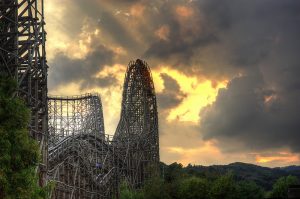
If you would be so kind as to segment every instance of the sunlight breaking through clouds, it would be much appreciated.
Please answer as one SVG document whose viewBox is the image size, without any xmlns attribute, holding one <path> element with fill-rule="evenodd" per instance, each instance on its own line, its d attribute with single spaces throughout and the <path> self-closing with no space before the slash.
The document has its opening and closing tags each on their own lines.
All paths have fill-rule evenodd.
<svg viewBox="0 0 300 199">
<path fill-rule="evenodd" d="M 162 161 L 173 161 L 177 159 L 186 162 L 191 161 L 199 164 L 222 163 L 236 160 L 272 166 L 276 166 L 300 163 L 298 156 L 300 150 L 299 143 L 299 99 L 299 44 L 298 36 L 300 32 L 297 20 L 299 13 L 293 10 L 300 4 L 295 1 L 258 1 L 232 1 L 205 0 L 197 1 L 185 0 L 163 1 L 157 0 L 145 1 L 93 0 L 89 1 L 79 0 L 51 0 L 45 2 L 47 41 L 47 56 L 49 67 L 49 94 L 72 95 L 88 92 L 99 92 L 102 98 L 107 132 L 113 134 L 119 119 L 122 88 L 126 67 L 129 61 L 139 58 L 146 60 L 150 66 L 158 98 Z M 264 151 L 273 150 L 277 151 L 283 147 L 292 153 L 286 156 L 275 154 L 264 154 Z M 215 155 L 217 163 L 211 160 Z M 183 153 L 188 154 L 183 158 Z"/>
</svg>

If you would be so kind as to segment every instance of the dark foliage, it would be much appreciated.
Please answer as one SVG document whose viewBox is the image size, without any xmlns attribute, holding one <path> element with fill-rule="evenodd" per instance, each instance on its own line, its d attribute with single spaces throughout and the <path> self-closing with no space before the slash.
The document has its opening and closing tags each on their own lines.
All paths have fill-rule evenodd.
<svg viewBox="0 0 300 199">
<path fill-rule="evenodd" d="M 278 168 L 273 168 L 263 167 L 251 164 L 237 162 L 227 165 L 223 165 L 201 166 L 194 166 L 190 165 L 183 169 L 187 172 L 187 173 L 201 177 L 210 178 L 208 179 L 213 179 L 221 175 L 224 175 L 229 172 L 233 173 L 235 179 L 241 181 L 241 180 L 252 181 L 263 188 L 268 191 L 272 189 L 273 184 L 281 177 L 292 175 L 300 178 L 300 166 L 294 166 Z"/>
<path fill-rule="evenodd" d="M 38 145 L 34 140 L 29 137 L 28 126 L 30 118 L 30 113 L 28 108 L 27 108 L 22 100 L 14 96 L 16 89 L 16 83 L 10 78 L 4 76 L 0 76 L 0 199 L 38 199 L 47 197 L 47 191 L 48 187 L 42 188 L 37 185 L 37 180 L 36 169 L 40 158 Z"/>
<path fill-rule="evenodd" d="M 122 186 L 121 193 L 121 198 L 126 199 L 260 199 L 272 197 L 273 198 L 286 198 L 287 194 L 287 190 L 290 185 L 298 184 L 298 178 L 294 176 L 285 176 L 289 172 L 282 168 L 273 169 L 242 163 L 236 163 L 224 166 L 212 166 L 208 167 L 187 165 L 187 167 L 183 167 L 181 164 L 175 163 L 168 165 L 161 163 L 161 177 L 156 176 L 146 182 L 143 188 L 139 190 L 131 190 L 127 187 Z M 270 184 L 273 189 L 268 190 L 254 181 L 261 182 L 267 179 L 259 179 L 266 176 L 274 181 L 274 184 Z M 280 178 L 280 174 L 284 176 Z"/>
</svg>

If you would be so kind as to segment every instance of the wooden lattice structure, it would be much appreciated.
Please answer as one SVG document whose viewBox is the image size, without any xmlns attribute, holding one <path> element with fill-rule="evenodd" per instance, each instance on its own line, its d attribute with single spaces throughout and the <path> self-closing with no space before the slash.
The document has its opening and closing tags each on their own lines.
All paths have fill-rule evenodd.
<svg viewBox="0 0 300 199">
<path fill-rule="evenodd" d="M 133 186 L 133 188 L 141 186 L 146 178 L 151 176 L 151 167 L 158 167 L 156 165 L 159 161 L 159 140 L 158 127 L 157 108 L 155 91 L 153 81 L 149 67 L 145 61 L 137 60 L 129 63 L 126 74 L 124 83 L 122 105 L 120 120 L 113 139 L 122 146 L 118 147 L 126 168 L 124 171 L 124 175 L 129 183 Z"/>
<path fill-rule="evenodd" d="M 159 161 L 159 151 L 158 128 L 157 110 L 156 99 L 153 82 L 148 64 L 140 60 L 138 60 L 129 64 L 124 82 L 122 106 L 120 120 L 113 139 L 104 133 L 104 122 L 102 110 L 102 105 L 99 96 L 89 94 L 81 96 L 66 97 L 56 96 L 49 97 L 48 103 L 49 117 L 49 179 L 55 181 L 57 185 L 53 194 L 52 198 L 62 199 L 67 198 L 110 198 L 118 195 L 119 186 L 121 181 L 124 180 L 133 188 L 138 188 L 153 174 L 153 169 L 157 169 Z"/>
<path fill-rule="evenodd" d="M 47 165 L 47 128 L 47 71 L 45 45 L 44 17 L 43 0 L 0 0 L 0 71 L 2 75 L 13 77 L 16 81 L 18 86 L 18 92 L 15 94 L 23 99 L 31 110 L 31 121 L 29 125 L 30 135 L 39 142 L 42 156 L 42 163 L 38 166 L 38 171 L 40 175 L 40 184 L 45 184 Z"/>
<path fill-rule="evenodd" d="M 68 198 L 111 198 L 113 193 L 117 192 L 116 188 L 118 187 L 117 162 L 115 152 L 108 135 L 105 135 L 102 108 L 100 97 L 96 95 L 87 94 L 82 96 L 65 97 L 53 96 L 48 98 L 49 116 L 49 133 L 50 137 L 49 142 L 49 167 L 48 176 L 49 180 L 55 181 L 55 189 L 52 194 L 52 198 L 63 199 Z"/>
<path fill-rule="evenodd" d="M 150 70 L 146 62 L 138 60 L 129 63 L 124 82 L 120 121 L 118 125 L 114 136 L 110 137 L 105 134 L 101 101 L 99 96 L 90 94 L 69 97 L 61 96 L 55 96 L 47 97 L 47 70 L 45 44 L 44 0 L 0 0 L 0 71 L 2 76 L 10 76 L 16 80 L 18 87 L 15 96 L 22 97 L 31 111 L 31 120 L 28 126 L 30 136 L 38 141 L 43 160 L 37 168 L 41 185 L 45 185 L 49 181 L 55 181 L 56 186 L 51 194 L 51 198 L 63 199 L 70 198 L 112 198 L 113 194 L 117 198 L 120 181 L 126 180 L 132 188 L 139 188 L 149 176 L 153 175 L 150 168 L 156 168 L 159 162 L 159 147 L 157 109 L 155 92 Z"/>
</svg>

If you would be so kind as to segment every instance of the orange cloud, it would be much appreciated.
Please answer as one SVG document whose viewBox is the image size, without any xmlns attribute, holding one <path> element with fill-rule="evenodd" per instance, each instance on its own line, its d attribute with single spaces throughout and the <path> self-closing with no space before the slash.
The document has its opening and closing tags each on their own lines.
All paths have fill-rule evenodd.
<svg viewBox="0 0 300 199">
<path fill-rule="evenodd" d="M 264 103 L 267 104 L 272 102 L 272 101 L 277 99 L 277 95 L 274 94 L 270 95 L 264 96 Z"/>
<path fill-rule="evenodd" d="M 282 152 L 278 154 L 273 156 L 268 156 L 260 155 L 256 155 L 256 162 L 259 163 L 267 163 L 276 162 L 289 163 L 298 162 L 300 161 L 299 156 L 291 153 L 286 152 Z"/>
<path fill-rule="evenodd" d="M 127 53 L 126 49 L 122 48 L 124 47 L 119 46 L 115 47 L 117 46 L 113 46 L 109 48 L 114 52 L 116 56 L 120 56 L 128 54 Z"/>
<path fill-rule="evenodd" d="M 170 40 L 169 39 L 170 30 L 168 26 L 166 25 L 161 26 L 159 29 L 158 28 L 155 32 L 155 35 L 160 39 L 166 41 Z"/>
<path fill-rule="evenodd" d="M 135 17 L 139 17 L 143 16 L 145 8 L 145 6 L 141 4 L 133 4 L 135 5 L 131 6 L 130 11 L 130 15 Z"/>
<path fill-rule="evenodd" d="M 183 40 L 188 43 L 193 43 L 195 39 L 199 37 L 199 34 L 202 34 L 202 31 L 205 23 L 203 20 L 203 18 L 199 12 L 199 10 L 197 10 L 191 7 L 185 6 L 176 6 L 175 11 L 176 19 L 180 25 L 178 32 L 180 33 Z"/>
<path fill-rule="evenodd" d="M 188 18 L 192 16 L 193 16 L 194 12 L 195 11 L 191 8 L 186 6 L 177 6 L 175 10 L 177 15 L 184 18 Z"/>
</svg>

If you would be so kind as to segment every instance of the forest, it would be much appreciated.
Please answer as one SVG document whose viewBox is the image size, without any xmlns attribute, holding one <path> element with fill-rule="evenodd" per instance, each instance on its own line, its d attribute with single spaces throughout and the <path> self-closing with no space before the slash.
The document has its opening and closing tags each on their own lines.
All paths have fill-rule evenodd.
<svg viewBox="0 0 300 199">
<path fill-rule="evenodd" d="M 243 163 L 235 163 L 230 165 L 220 166 L 212 166 L 206 167 L 189 165 L 186 167 L 179 163 L 175 163 L 168 165 L 161 163 L 160 166 L 160 174 L 149 179 L 141 189 L 133 190 L 124 182 L 122 183 L 120 197 L 122 199 L 252 199 L 275 198 L 287 198 L 287 193 L 289 185 L 296 185 L 300 182 L 298 177 L 290 174 L 290 172 L 285 169 L 279 172 L 279 168 L 271 169 Z M 264 183 L 269 179 L 269 184 Z"/>
</svg>

